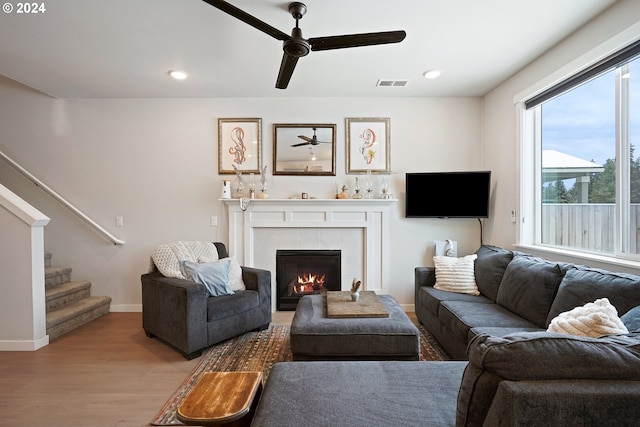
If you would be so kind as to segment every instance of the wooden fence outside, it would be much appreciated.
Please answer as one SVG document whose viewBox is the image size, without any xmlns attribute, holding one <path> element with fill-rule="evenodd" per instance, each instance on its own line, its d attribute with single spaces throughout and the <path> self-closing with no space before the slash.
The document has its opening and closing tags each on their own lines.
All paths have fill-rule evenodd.
<svg viewBox="0 0 640 427">
<path fill-rule="evenodd" d="M 543 203 L 542 208 L 542 243 L 575 248 L 604 253 L 614 253 L 615 215 L 615 204 L 553 204 Z M 631 236 L 629 252 L 633 254 L 637 254 L 640 247 L 640 238 L 638 218 L 640 217 L 640 205 L 632 204 L 630 210 L 630 218 L 629 231 L 634 234 Z"/>
</svg>

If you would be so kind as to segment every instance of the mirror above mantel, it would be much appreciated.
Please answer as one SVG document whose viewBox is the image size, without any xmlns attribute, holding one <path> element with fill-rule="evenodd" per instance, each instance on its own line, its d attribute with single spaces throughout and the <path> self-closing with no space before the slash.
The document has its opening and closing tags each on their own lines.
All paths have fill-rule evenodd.
<svg viewBox="0 0 640 427">
<path fill-rule="evenodd" d="M 336 140 L 336 124 L 273 124 L 273 133 L 274 148 L 273 153 L 273 175 L 304 175 L 335 176 Z"/>
</svg>

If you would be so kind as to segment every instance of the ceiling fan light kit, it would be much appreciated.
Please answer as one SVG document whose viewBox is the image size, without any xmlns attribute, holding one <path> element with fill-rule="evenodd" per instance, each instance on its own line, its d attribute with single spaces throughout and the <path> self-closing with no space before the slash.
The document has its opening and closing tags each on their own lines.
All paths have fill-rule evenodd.
<svg viewBox="0 0 640 427">
<path fill-rule="evenodd" d="M 283 42 L 283 55 L 276 83 L 276 88 L 283 89 L 287 88 L 299 58 L 306 56 L 312 51 L 337 49 L 384 44 L 401 42 L 407 36 L 404 30 L 321 37 L 306 39 L 302 36 L 302 32 L 298 25 L 300 20 L 307 12 L 307 6 L 300 2 L 293 2 L 289 4 L 289 12 L 296 21 L 295 25 L 290 36 L 240 9 L 223 0 L 202 0 L 210 5 Z"/>
</svg>

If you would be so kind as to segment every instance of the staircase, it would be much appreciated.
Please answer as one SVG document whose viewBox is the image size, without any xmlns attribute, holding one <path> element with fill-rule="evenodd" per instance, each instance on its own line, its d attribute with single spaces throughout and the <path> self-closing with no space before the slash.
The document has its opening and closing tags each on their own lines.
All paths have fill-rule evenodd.
<svg viewBox="0 0 640 427">
<path fill-rule="evenodd" d="M 92 283 L 84 281 L 71 281 L 71 274 L 72 269 L 68 267 L 51 267 L 52 254 L 48 253 L 45 256 L 45 285 L 46 307 L 46 330 L 50 341 L 109 312 L 110 297 L 102 296 L 91 296 L 90 289 Z"/>
</svg>

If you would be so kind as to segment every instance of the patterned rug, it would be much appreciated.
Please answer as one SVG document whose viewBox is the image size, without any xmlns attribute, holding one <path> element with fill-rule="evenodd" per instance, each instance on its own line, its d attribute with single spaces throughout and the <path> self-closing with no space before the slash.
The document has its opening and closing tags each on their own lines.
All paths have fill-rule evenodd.
<svg viewBox="0 0 640 427">
<path fill-rule="evenodd" d="M 151 420 L 150 424 L 160 426 L 183 425 L 176 417 L 176 411 L 181 402 L 204 372 L 215 371 L 263 371 L 263 382 L 266 380 L 273 364 L 279 362 L 292 360 L 289 337 L 289 325 L 271 325 L 268 330 L 247 333 L 214 346 L 203 355 L 201 361 L 165 404 L 156 416 Z M 448 360 L 449 358 L 439 344 L 422 326 L 418 326 L 420 333 L 420 359 L 425 361 L 442 360 Z"/>
</svg>

